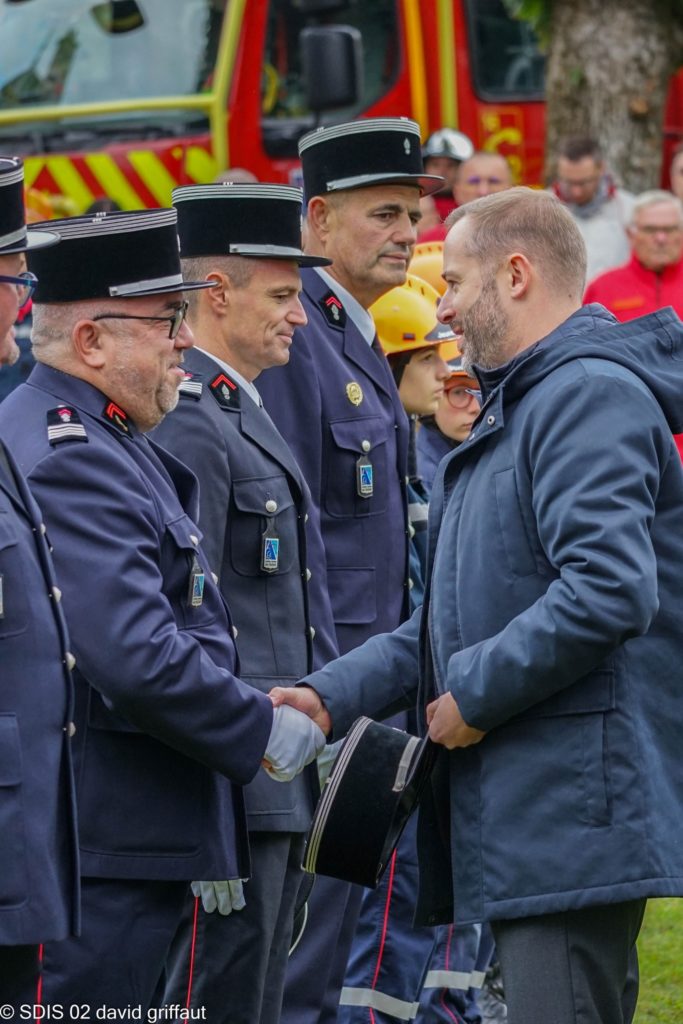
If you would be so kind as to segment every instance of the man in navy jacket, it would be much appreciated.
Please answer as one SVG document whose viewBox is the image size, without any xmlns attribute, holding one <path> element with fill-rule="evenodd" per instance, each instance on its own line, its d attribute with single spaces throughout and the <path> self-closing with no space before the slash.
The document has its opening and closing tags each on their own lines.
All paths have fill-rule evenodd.
<svg viewBox="0 0 683 1024">
<path fill-rule="evenodd" d="M 264 693 L 276 685 L 290 685 L 337 655 L 328 595 L 307 564 L 306 522 L 311 507 L 308 488 L 292 453 L 263 407 L 254 382 L 263 368 L 286 363 L 295 329 L 307 322 L 300 300 L 299 266 L 323 265 L 328 261 L 301 253 L 301 190 L 268 184 L 183 186 L 173 192 L 185 276 L 212 281 L 216 287 L 194 293 L 188 315 L 196 345 L 185 357 L 186 376 L 178 406 L 153 433 L 154 439 L 194 468 L 200 484 L 199 524 L 204 535 L 204 547 L 232 613 L 242 678 Z M 190 904 L 170 958 L 163 1004 L 184 1004 L 191 990 L 191 1006 L 204 1008 L 212 1024 L 278 1024 L 297 893 L 301 882 L 304 838 L 318 792 L 316 765 L 311 767 L 289 783 L 274 782 L 261 772 L 245 789 L 252 871 L 248 884 L 221 881 L 209 888 L 202 910 Z M 308 548 L 315 552 L 323 546 L 318 532 L 309 529 Z M 212 898 L 217 889 L 224 899 Z"/>
<path fill-rule="evenodd" d="M 316 754 L 318 736 L 301 730 L 301 720 L 279 721 L 267 696 L 236 678 L 238 667 L 227 609 L 212 578 L 197 526 L 197 480 L 183 464 L 148 441 L 144 434 L 177 403 L 183 353 L 193 342 L 183 322 L 186 310 L 183 291 L 207 287 L 206 282 L 184 283 L 180 270 L 174 209 L 53 222 L 61 237 L 59 256 L 47 248 L 29 256 L 39 278 L 34 315 L 34 351 L 38 362 L 29 379 L 2 404 L 0 427 L 42 508 L 52 544 L 75 655 L 74 756 L 79 813 L 83 919 L 81 938 L 46 944 L 43 959 L 43 1002 L 124 1008 L 150 1005 L 191 879 L 247 877 L 249 866 L 242 789 L 265 761 L 277 778 L 289 778 Z"/>
<path fill-rule="evenodd" d="M 4 447 L 5 431 L 0 439 L 0 835 L 0 1003 L 14 1006 L 33 1002 L 38 989 L 38 944 L 75 934 L 78 927 L 78 860 L 71 758 L 73 699 L 69 643 L 46 534 L 40 513 L 9 451 Z M 58 235 L 25 231 L 23 197 L 23 166 L 18 159 L 0 159 L 0 339 L 7 338 L 20 306 L 27 298 L 33 285 L 23 271 L 22 255 L 31 245 L 54 245 Z"/>
<path fill-rule="evenodd" d="M 570 214 L 550 194 L 517 189 L 476 201 L 454 213 L 444 252 L 445 293 L 438 314 L 459 336 L 465 363 L 474 367 L 482 389 L 483 408 L 467 440 L 441 463 L 432 491 L 427 589 L 423 607 L 393 635 L 378 637 L 307 679 L 313 689 L 281 690 L 278 699 L 295 700 L 338 737 L 360 712 L 382 718 L 401 701 L 417 703 L 420 720 L 442 750 L 420 809 L 418 840 L 421 874 L 417 916 L 425 923 L 491 921 L 502 968 L 510 1022 L 591 1020 L 616 1024 L 632 1021 L 636 1000 L 635 945 L 647 897 L 683 895 L 683 764 L 680 755 L 683 565 L 683 470 L 671 435 L 683 426 L 681 398 L 683 327 L 671 309 L 622 325 L 598 305 L 580 308 L 585 278 L 585 247 Z"/>
</svg>

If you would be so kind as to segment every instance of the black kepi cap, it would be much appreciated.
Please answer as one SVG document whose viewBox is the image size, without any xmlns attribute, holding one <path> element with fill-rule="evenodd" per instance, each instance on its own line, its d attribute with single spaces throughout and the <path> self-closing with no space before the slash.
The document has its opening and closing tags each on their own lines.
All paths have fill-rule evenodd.
<svg viewBox="0 0 683 1024">
<path fill-rule="evenodd" d="M 425 196 L 443 187 L 444 179 L 439 176 L 424 174 L 419 125 L 409 118 L 358 119 L 353 122 L 317 129 L 304 135 L 299 142 L 299 153 L 302 165 L 306 198 L 338 191 L 377 185 L 394 184 L 417 186 Z"/>
<path fill-rule="evenodd" d="M 172 200 L 177 211 L 181 258 L 226 255 L 294 261 L 300 266 L 324 266 L 332 263 L 328 258 L 303 254 L 301 246 L 302 191 L 296 187 L 261 183 L 238 184 L 226 183 L 184 186 L 173 189 Z"/>
<path fill-rule="evenodd" d="M 29 269 L 39 277 L 34 299 L 36 303 L 73 302 L 97 298 L 129 298 L 211 287 L 215 282 L 184 282 L 181 272 L 176 212 L 173 208 L 140 211 L 105 213 L 42 223 L 35 228 L 56 228 L 62 241 L 57 249 L 32 252 L 28 254 Z"/>
<path fill-rule="evenodd" d="M 305 871 L 337 878 L 372 888 L 377 885 L 405 826 L 415 808 L 435 761 L 437 748 L 428 738 L 422 739 L 362 716 L 354 723 L 341 747 L 316 809 L 307 840 L 303 867 Z"/>
<path fill-rule="evenodd" d="M 53 232 L 26 231 L 23 188 L 24 184 L 24 172 L 22 160 L 15 158 L 0 158 L 0 256 L 24 252 L 32 248 L 52 246 L 59 241 L 59 235 Z"/>
</svg>

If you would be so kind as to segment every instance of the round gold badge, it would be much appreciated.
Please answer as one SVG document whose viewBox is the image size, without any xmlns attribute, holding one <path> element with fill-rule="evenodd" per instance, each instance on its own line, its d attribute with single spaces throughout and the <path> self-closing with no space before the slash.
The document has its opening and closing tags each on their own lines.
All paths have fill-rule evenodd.
<svg viewBox="0 0 683 1024">
<path fill-rule="evenodd" d="M 351 403 L 357 406 L 363 401 L 363 393 L 360 386 L 357 382 L 351 381 L 346 386 L 346 393 L 347 397 Z"/>
</svg>

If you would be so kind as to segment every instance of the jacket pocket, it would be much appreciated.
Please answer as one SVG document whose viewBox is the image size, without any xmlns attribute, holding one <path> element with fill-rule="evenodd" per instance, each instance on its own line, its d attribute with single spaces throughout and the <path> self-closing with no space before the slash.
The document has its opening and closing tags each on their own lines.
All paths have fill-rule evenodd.
<svg viewBox="0 0 683 1024">
<path fill-rule="evenodd" d="M 559 691 L 548 698 L 534 705 L 519 715 L 518 719 L 549 717 L 607 711 L 611 710 L 616 706 L 615 677 L 614 671 L 608 668 L 596 670 L 582 677 L 573 684 Z"/>
<path fill-rule="evenodd" d="M 230 561 L 235 573 L 246 576 L 266 576 L 287 574 L 292 568 L 298 548 L 297 513 L 287 479 L 284 475 L 259 478 L 235 479 L 232 486 L 232 513 L 229 518 L 230 544 Z M 274 529 L 274 536 L 277 540 L 277 568 L 267 572 L 263 569 L 264 539 L 270 524 Z"/>
<path fill-rule="evenodd" d="M 377 616 L 375 568 L 328 567 L 328 586 L 332 611 L 335 623 L 342 625 L 367 624 L 374 622 Z"/>
<path fill-rule="evenodd" d="M 27 587 L 27 573 L 25 569 L 19 543 L 19 538 L 15 527 L 7 513 L 0 511 L 0 638 L 16 636 L 26 631 L 29 622 Z"/>
<path fill-rule="evenodd" d="M 24 812 L 22 798 L 22 763 L 20 738 L 18 724 L 14 714 L 0 714 L 0 834 L 2 838 L 0 849 L 0 908 L 15 906 L 24 902 L 27 896 L 27 881 L 24 867 L 27 855 L 24 830 Z"/>
<path fill-rule="evenodd" d="M 324 502 L 326 511 L 333 517 L 353 517 L 385 513 L 387 504 L 388 462 L 387 446 L 388 438 L 388 427 L 379 416 L 333 421 L 329 423 L 330 438 L 326 461 L 327 475 L 324 485 Z M 358 466 L 359 458 L 370 464 L 372 477 L 371 492 L 365 496 L 359 495 Z"/>
<path fill-rule="evenodd" d="M 608 752 L 606 738 L 606 714 L 596 712 L 579 716 L 578 720 L 581 729 L 582 743 L 582 764 L 581 781 L 583 792 L 583 821 L 590 826 L 608 825 L 611 821 L 611 792 L 609 783 L 608 760 Z"/>
<path fill-rule="evenodd" d="M 538 571 L 537 565 L 525 523 L 516 480 L 515 469 L 511 467 L 494 474 L 494 489 L 499 529 L 498 534 L 507 565 L 513 575 L 522 577 L 534 574 Z"/>
<path fill-rule="evenodd" d="M 149 735 L 110 728 L 89 728 L 83 743 L 79 784 L 79 821 L 81 848 L 89 854 L 146 857 L 153 873 L 159 869 L 153 862 L 158 857 L 163 863 L 176 856 L 194 856 L 200 846 L 206 813 L 204 788 L 210 774 L 202 765 Z M 143 877 L 160 877 L 154 873 Z"/>
</svg>

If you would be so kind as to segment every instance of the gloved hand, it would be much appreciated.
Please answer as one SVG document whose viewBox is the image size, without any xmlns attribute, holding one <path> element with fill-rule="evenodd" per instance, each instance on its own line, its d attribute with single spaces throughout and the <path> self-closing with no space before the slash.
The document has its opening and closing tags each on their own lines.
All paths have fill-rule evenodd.
<svg viewBox="0 0 683 1024">
<path fill-rule="evenodd" d="M 227 916 L 234 910 L 238 911 L 247 906 L 243 891 L 243 883 L 241 879 L 233 879 L 222 881 L 207 881 L 191 882 L 191 889 L 194 897 L 201 897 L 203 908 L 208 913 L 213 913 L 217 908 L 221 915 Z"/>
<path fill-rule="evenodd" d="M 317 762 L 319 784 L 321 791 L 325 785 L 333 767 L 340 749 L 344 741 L 339 740 L 331 744 L 327 744 L 319 756 Z"/>
<path fill-rule="evenodd" d="M 305 714 L 285 704 L 274 708 L 273 721 L 270 736 L 263 760 L 263 766 L 271 778 L 281 781 L 290 781 L 308 764 L 315 759 L 325 746 L 325 737 L 321 729 Z"/>
</svg>

